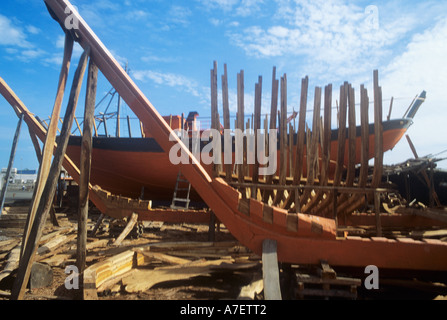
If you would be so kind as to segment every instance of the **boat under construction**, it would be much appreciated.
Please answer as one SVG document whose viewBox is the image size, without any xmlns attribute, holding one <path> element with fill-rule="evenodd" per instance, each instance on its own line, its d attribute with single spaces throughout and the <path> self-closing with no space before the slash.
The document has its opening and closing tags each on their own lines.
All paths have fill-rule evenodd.
<svg viewBox="0 0 447 320">
<path fill-rule="evenodd" d="M 372 74 L 372 93 L 363 84 L 357 91 L 348 81 L 336 88 L 332 84 L 313 88 L 314 96 L 309 100 L 309 80 L 307 76 L 301 80 L 299 110 L 288 110 L 287 95 L 288 86 L 286 73 L 278 77 L 275 67 L 268 85 L 261 76 L 255 86 L 253 115 L 244 110 L 244 70 L 237 75 L 237 115 L 231 119 L 228 95 L 228 77 L 226 64 L 220 78 L 216 61 L 210 70 L 211 108 L 210 128 L 215 136 L 196 145 L 182 143 L 182 132 L 192 138 L 207 131 L 197 125 L 197 114 L 162 116 L 79 14 L 67 0 L 44 0 L 52 16 L 60 24 L 66 37 L 63 61 L 55 105 L 49 126 L 43 125 L 24 104 L 4 80 L 0 78 L 0 92 L 28 127 L 36 144 L 38 139 L 45 145 L 40 155 L 41 165 L 24 237 L 24 247 L 12 298 L 22 298 L 34 253 L 55 192 L 62 166 L 80 187 L 79 205 L 81 209 L 89 199 L 104 217 L 178 223 L 213 224 L 217 221 L 225 226 L 234 238 L 251 251 L 263 257 L 268 253 L 273 253 L 274 261 L 291 265 L 321 265 L 351 270 L 374 266 L 385 273 L 431 275 L 437 279 L 447 280 L 447 242 L 442 239 L 415 238 L 410 235 L 416 230 L 441 230 L 447 228 L 447 216 L 434 187 L 432 175 L 436 159 L 426 159 L 419 171 L 423 173 L 430 199 L 430 205 L 418 207 L 403 198 L 395 186 L 388 181 L 383 160 L 384 153 L 394 148 L 407 132 L 426 97 L 425 91 L 417 95 L 402 118 L 383 117 L 382 92 L 377 69 Z M 97 134 L 94 114 L 97 74 L 99 70 L 139 119 L 141 131 L 141 137 L 113 137 Z M 74 41 L 78 42 L 84 50 L 74 76 L 69 103 L 63 121 L 59 121 L 60 106 L 65 89 Z M 83 134 L 76 136 L 72 134 L 73 120 L 84 72 L 87 76 L 87 94 Z M 261 174 L 268 164 L 255 154 L 260 151 L 276 163 L 273 174 Z M 262 93 L 271 90 L 270 114 L 261 114 Z M 79 30 L 66 30 L 64 23 L 69 11 L 79 22 Z M 170 159 L 170 150 L 177 150 L 184 160 L 175 165 Z M 98 288 L 100 271 L 96 269 L 87 276 Z M 220 163 L 202 161 L 203 152 L 209 157 L 228 158 Z M 247 149 L 249 134 L 262 131 L 262 136 L 253 135 L 254 149 Z M 231 147 L 231 154 L 226 156 L 224 147 L 227 137 Z M 265 289 L 275 298 L 274 289 L 264 282 Z M 306 117 L 307 110 L 312 110 L 312 121 L 307 124 Z M 245 138 L 237 140 L 236 131 L 245 133 Z M 221 80 L 221 105 L 219 101 L 218 79 Z M 267 259 L 262 263 L 276 270 Z M 63 122 L 59 133 L 57 125 Z M 78 233 L 87 232 L 80 227 Z"/>
</svg>

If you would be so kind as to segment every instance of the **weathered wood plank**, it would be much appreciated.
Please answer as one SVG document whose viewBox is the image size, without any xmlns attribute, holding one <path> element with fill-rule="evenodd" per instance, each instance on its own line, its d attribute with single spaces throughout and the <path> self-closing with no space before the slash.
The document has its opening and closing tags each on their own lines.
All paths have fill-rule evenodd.
<svg viewBox="0 0 447 320">
<path fill-rule="evenodd" d="M 281 293 L 279 279 L 279 272 L 277 256 L 277 245 L 276 241 L 268 239 L 263 240 L 262 264 L 264 287 L 264 296 L 265 300 L 281 300 Z"/>
</svg>

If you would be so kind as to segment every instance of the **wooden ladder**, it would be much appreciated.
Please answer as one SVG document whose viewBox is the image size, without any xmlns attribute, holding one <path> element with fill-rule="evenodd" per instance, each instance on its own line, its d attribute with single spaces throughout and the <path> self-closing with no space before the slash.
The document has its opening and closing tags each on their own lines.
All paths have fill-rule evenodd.
<svg viewBox="0 0 447 320">
<path fill-rule="evenodd" d="M 171 205 L 171 209 L 188 209 L 189 207 L 190 200 L 189 198 L 190 194 L 191 184 L 183 175 L 179 169 L 179 171 L 177 177 L 175 188 L 173 196 Z M 179 192 L 186 192 L 186 196 L 183 198 L 179 196 Z M 182 206 L 178 205 L 178 203 L 180 203 L 184 205 Z"/>
</svg>

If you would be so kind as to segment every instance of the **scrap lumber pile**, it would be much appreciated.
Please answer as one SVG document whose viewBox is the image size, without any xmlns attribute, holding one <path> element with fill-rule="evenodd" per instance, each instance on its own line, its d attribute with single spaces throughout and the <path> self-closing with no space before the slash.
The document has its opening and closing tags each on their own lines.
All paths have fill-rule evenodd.
<svg viewBox="0 0 447 320">
<path fill-rule="evenodd" d="M 194 279 L 202 279 L 202 295 L 208 290 L 214 294 L 236 299 L 241 287 L 246 284 L 253 278 L 253 274 L 260 271 L 260 258 L 234 240 L 224 227 L 218 234 L 219 242 L 204 242 L 208 232 L 208 227 L 203 225 L 156 223 L 146 224 L 145 233 L 137 239 L 132 238 L 130 234 L 117 243 L 119 236 L 111 231 L 110 226 L 114 221 L 110 219 L 104 219 L 101 226 L 93 237 L 91 232 L 95 225 L 95 221 L 88 220 L 89 235 L 87 241 L 87 267 L 84 272 L 84 286 L 80 290 L 66 290 L 64 281 L 67 277 L 66 268 L 76 264 L 76 242 L 77 232 L 74 216 L 68 215 L 66 220 L 60 221 L 63 226 L 57 227 L 47 224 L 39 243 L 34 263 L 44 265 L 51 272 L 50 282 L 43 287 L 29 288 L 24 299 L 106 299 L 126 296 L 133 300 L 135 295 L 142 294 L 153 300 L 150 289 L 162 290 L 164 284 L 168 284 L 168 290 L 172 296 L 172 287 L 188 284 L 194 286 Z M 0 298 L 10 298 L 11 287 L 18 268 L 22 240 L 18 237 L 0 241 Z M 235 276 L 237 281 L 232 288 L 215 279 L 227 279 Z M 214 287 L 224 285 L 224 290 Z M 160 298 L 167 298 L 161 293 Z M 177 299 L 176 295 L 168 298 Z"/>
</svg>

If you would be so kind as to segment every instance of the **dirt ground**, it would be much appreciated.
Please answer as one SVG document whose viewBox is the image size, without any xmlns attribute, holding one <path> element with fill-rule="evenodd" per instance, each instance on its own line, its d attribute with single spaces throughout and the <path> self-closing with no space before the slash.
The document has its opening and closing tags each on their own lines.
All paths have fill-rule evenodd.
<svg viewBox="0 0 447 320">
<path fill-rule="evenodd" d="M 236 299 L 242 286 L 249 284 L 253 279 L 261 276 L 261 258 L 251 253 L 245 247 L 242 254 L 236 254 L 239 258 L 243 256 L 250 261 L 253 266 L 241 271 L 226 271 L 192 277 L 184 280 L 169 281 L 158 284 L 146 291 L 137 293 L 128 293 L 116 287 L 112 290 L 108 290 L 98 293 L 98 300 L 205 300 Z M 209 241 L 209 227 L 205 225 L 179 224 L 171 224 L 159 222 L 146 223 L 142 233 L 138 238 L 129 236 L 117 247 L 112 245 L 116 237 L 116 229 L 113 234 L 111 229 L 112 221 L 106 218 L 94 237 L 89 236 L 88 243 L 92 243 L 99 240 L 106 240 L 107 244 L 87 251 L 87 267 L 106 258 L 136 247 L 143 247 L 148 244 L 159 242 L 192 242 L 203 243 Z M 28 289 L 25 296 L 25 300 L 40 300 L 57 299 L 64 300 L 79 299 L 79 290 L 67 290 L 64 283 L 68 276 L 64 269 L 68 265 L 74 265 L 76 260 L 76 238 L 54 251 L 56 255 L 66 255 L 67 259 L 58 265 L 52 265 L 53 279 L 51 285 L 41 288 Z M 65 228 L 74 227 L 70 234 L 75 234 L 77 226 L 76 215 L 72 212 L 67 213 L 57 213 L 60 227 L 55 227 L 48 221 L 43 235 Z M 239 244 L 222 224 L 219 229 L 215 231 L 214 242 Z M 8 292 L 12 287 L 15 274 L 0 282 L 0 290 Z M 19 228 L 7 230 L 8 239 L 15 238 L 21 239 L 23 231 Z M 89 228 L 91 230 L 99 217 L 99 213 L 93 209 L 90 215 Z M 203 259 L 207 260 L 218 259 L 218 256 L 210 256 L 201 257 L 196 255 L 193 259 Z M 0 261 L 0 265 L 3 269 L 6 264 L 6 254 L 4 260 Z M 150 267 L 164 266 L 155 262 Z M 0 295 L 0 299 L 7 299 L 7 297 Z"/>
<path fill-rule="evenodd" d="M 190 257 L 184 253 L 180 257 L 195 261 L 211 261 L 226 258 L 236 261 L 237 268 L 225 268 L 221 270 L 196 275 L 183 279 L 161 282 L 142 292 L 127 292 L 119 279 L 109 288 L 98 292 L 98 300 L 234 300 L 239 297 L 242 287 L 247 286 L 262 278 L 262 259 L 242 246 L 237 241 L 222 224 L 215 234 L 214 244 L 216 251 L 200 251 L 200 244 L 209 243 L 210 237 L 208 225 L 180 224 L 171 224 L 159 222 L 150 222 L 140 226 L 140 235 L 126 238 L 118 247 L 112 244 L 121 230 L 113 227 L 117 222 L 106 218 L 94 237 L 89 232 L 88 243 L 93 245 L 87 252 L 87 267 L 126 251 L 158 243 L 166 244 L 188 242 L 196 243 L 198 248 L 190 247 Z M 76 212 L 68 210 L 57 211 L 59 227 L 54 226 L 48 220 L 43 235 L 48 235 L 60 230 L 70 240 L 37 259 L 42 262 L 50 264 L 53 277 L 51 284 L 41 288 L 27 289 L 24 300 L 80 300 L 81 290 L 67 289 L 65 283 L 68 275 L 65 271 L 66 266 L 76 265 L 76 237 L 77 219 Z M 403 282 L 390 282 L 388 286 L 381 283 L 381 289 L 376 292 L 366 291 L 362 285 L 357 287 L 358 299 L 386 300 L 391 299 L 447 299 L 447 286 L 443 283 L 424 282 L 410 279 Z M 1 249 L 5 239 L 21 239 L 24 230 L 19 227 L 3 228 L 0 241 L 0 273 L 7 264 L 8 252 Z M 288 274 L 285 268 L 281 269 L 281 287 L 284 299 L 294 300 L 298 297 L 289 284 L 296 284 L 296 280 L 287 278 Z M 15 272 L 0 281 L 0 300 L 7 300 L 15 278 Z M 166 262 L 155 260 L 140 267 L 145 271 L 167 266 Z M 92 230 L 100 214 L 93 207 L 89 215 L 89 230 Z M 263 290 L 258 290 L 251 297 L 255 299 L 263 299 Z M 363 281 L 364 277 L 358 278 Z"/>
</svg>

